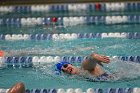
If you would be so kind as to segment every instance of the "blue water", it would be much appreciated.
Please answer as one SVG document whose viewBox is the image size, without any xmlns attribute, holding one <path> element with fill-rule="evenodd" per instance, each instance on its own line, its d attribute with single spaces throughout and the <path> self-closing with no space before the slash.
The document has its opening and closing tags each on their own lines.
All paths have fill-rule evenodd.
<svg viewBox="0 0 140 93">
<path fill-rule="evenodd" d="M 108 71 L 118 72 L 123 73 L 119 75 L 125 79 L 120 79 L 116 81 L 96 82 L 89 82 L 83 79 L 79 79 L 72 77 L 68 77 L 64 75 L 60 76 L 55 75 L 52 70 L 53 66 L 54 68 L 54 63 L 50 64 L 35 66 L 32 68 L 8 68 L 0 69 L 0 80 L 0 84 L 3 88 L 7 88 L 13 84 L 13 83 L 21 81 L 24 82 L 27 88 L 79 88 L 86 89 L 90 87 L 95 88 L 107 88 L 111 87 L 115 88 L 120 87 L 124 88 L 125 87 L 140 87 L 140 78 L 139 80 L 140 72 L 140 67 L 139 69 L 140 64 L 137 63 L 129 64 L 124 63 L 116 60 L 114 63 L 114 61 L 109 65 L 105 65 L 105 66 Z M 21 55 L 23 55 L 28 56 L 26 55 L 33 56 L 61 56 L 59 57 L 66 56 L 87 56 L 94 52 L 95 52 L 109 56 L 128 56 L 132 55 L 133 56 L 140 55 L 140 39 L 128 39 L 110 38 L 106 38 L 102 39 L 100 38 L 97 38 L 93 39 L 78 39 L 74 40 L 58 41 L 49 40 L 43 41 L 31 41 L 33 40 L 25 41 L 0 41 L 0 49 L 4 50 L 5 51 L 16 51 L 16 52 L 20 51 L 24 51 L 26 53 Z M 82 30 L 82 32 L 84 28 L 89 26 L 85 26 L 82 28 L 77 28 Z M 77 65 L 80 66 L 80 64 Z"/>
<path fill-rule="evenodd" d="M 139 24 L 134 24 L 130 25 L 129 23 L 129 25 L 125 24 L 126 25 L 83 25 L 68 27 L 67 28 L 61 27 L 46 26 L 42 26 L 28 27 L 9 27 L 1 26 L 0 33 L 3 34 L 14 34 L 12 33 L 17 34 L 31 34 L 46 33 L 93 33 L 102 32 L 100 33 L 105 32 L 139 32 L 140 30 L 139 31 L 140 27 Z"/>
<path fill-rule="evenodd" d="M 106 55 L 111 56 L 138 56 L 140 53 L 139 47 L 140 45 L 140 40 L 138 39 L 129 39 L 111 38 L 106 38 L 102 39 L 100 38 L 96 38 L 94 39 L 82 39 L 59 41 L 47 40 L 37 41 L 33 40 L 25 41 L 1 41 L 0 49 L 7 51 L 14 51 L 16 52 L 21 51 L 25 51 L 26 54 L 24 55 L 42 55 L 65 56 L 85 56 L 89 55 L 94 52 L 95 52 Z"/>
<path fill-rule="evenodd" d="M 21 82 L 25 83 L 27 89 L 28 88 L 82 88 L 83 90 L 91 87 L 92 88 L 111 88 L 109 87 L 115 88 L 122 87 L 120 88 L 133 87 L 140 87 L 140 64 L 136 63 L 121 62 L 120 60 L 115 60 L 110 63 L 111 64 L 105 65 L 105 69 L 108 71 L 117 72 L 119 72 L 119 77 L 122 77 L 118 80 L 109 81 L 101 82 L 89 82 L 83 79 L 74 78 L 73 76 L 68 76 L 64 75 L 60 76 L 54 74 L 52 70 L 54 69 L 54 63 L 50 64 L 46 64 L 35 66 L 32 68 L 1 68 L 0 71 L 0 87 L 3 88 L 8 88 L 16 82 L 22 81 Z M 66 56 L 87 56 L 94 52 L 105 55 L 110 56 L 139 56 L 140 54 L 140 39 L 130 39 L 110 38 L 106 38 L 102 39 L 100 38 L 97 38 L 93 39 L 78 39 L 74 40 L 58 41 L 49 40 L 41 41 L 30 40 L 26 41 L 0 41 L 0 50 L 9 51 L 21 51 L 25 52 L 21 55 L 30 56 L 61 56 L 59 57 Z M 1 26 L 0 33 L 3 34 L 29 34 L 62 33 L 94 33 L 101 32 L 99 33 L 108 32 L 139 32 L 140 26 L 139 24 L 131 24 L 127 25 L 81 25 L 64 28 L 65 27 L 59 27 L 45 26 L 23 27 L 11 27 Z M 79 66 L 81 65 L 79 64 L 75 64 Z M 26 16 L 24 15 L 19 15 L 22 16 Z M 11 16 L 13 15 L 8 15 Z"/>
</svg>

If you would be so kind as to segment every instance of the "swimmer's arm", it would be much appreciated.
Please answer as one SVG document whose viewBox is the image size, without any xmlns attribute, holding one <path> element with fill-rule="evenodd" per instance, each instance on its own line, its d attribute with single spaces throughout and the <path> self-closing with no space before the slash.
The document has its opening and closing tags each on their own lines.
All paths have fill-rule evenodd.
<svg viewBox="0 0 140 93">
<path fill-rule="evenodd" d="M 109 57 L 95 53 L 92 53 L 94 54 L 90 54 L 92 55 L 90 56 L 92 60 L 93 60 L 103 63 L 101 62 L 105 63 L 109 63 L 110 61 Z"/>
<path fill-rule="evenodd" d="M 16 84 L 9 89 L 7 93 L 25 93 L 25 88 L 24 84 L 19 82 L 19 83 Z"/>
<path fill-rule="evenodd" d="M 95 53 L 92 53 L 94 54 L 90 54 L 92 55 L 87 59 L 82 62 L 82 67 L 89 70 L 94 68 L 95 67 L 97 63 L 101 65 L 101 67 L 102 65 L 103 67 L 102 62 L 105 63 L 109 63 L 110 61 L 111 60 L 107 57 L 106 56 Z"/>
<path fill-rule="evenodd" d="M 102 65 L 102 61 L 103 63 L 109 63 L 110 62 L 110 59 L 107 57 L 102 55 L 104 55 L 96 54 L 96 53 L 93 53 L 93 54 L 92 53 L 90 57 L 84 60 L 82 63 L 82 68 L 84 68 L 85 70 L 87 70 L 91 72 L 93 71 L 93 73 L 96 73 L 96 72 L 101 72 L 102 74 L 103 71 L 100 66 L 104 66 Z M 99 63 L 97 64 L 97 63 Z M 96 70 L 95 69 L 96 68 Z M 99 64 L 99 65 L 98 65 Z"/>
<path fill-rule="evenodd" d="M 86 59 L 82 62 L 82 68 L 86 69 L 84 70 L 92 71 L 97 65 L 98 62 L 100 65 L 100 61 L 99 63 L 98 60 L 93 57 L 95 57 L 95 53 L 92 54 Z M 102 65 L 102 64 L 101 63 L 101 65 Z"/>
</svg>

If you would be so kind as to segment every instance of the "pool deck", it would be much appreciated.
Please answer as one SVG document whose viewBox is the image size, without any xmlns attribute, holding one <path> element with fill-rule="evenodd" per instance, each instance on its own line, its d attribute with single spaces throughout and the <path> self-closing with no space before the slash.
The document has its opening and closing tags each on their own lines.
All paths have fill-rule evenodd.
<svg viewBox="0 0 140 93">
<path fill-rule="evenodd" d="M 66 3 L 87 3 L 96 2 L 94 3 L 99 2 L 140 2 L 140 0 L 1 0 L 0 3 L 0 5 L 23 5 L 38 4 L 51 4 Z"/>
</svg>

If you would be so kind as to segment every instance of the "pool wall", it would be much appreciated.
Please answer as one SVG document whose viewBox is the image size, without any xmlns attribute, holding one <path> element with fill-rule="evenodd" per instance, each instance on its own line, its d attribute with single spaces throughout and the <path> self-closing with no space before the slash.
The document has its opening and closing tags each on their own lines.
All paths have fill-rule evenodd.
<svg viewBox="0 0 140 93">
<path fill-rule="evenodd" d="M 85 3 L 100 2 L 134 2 L 134 1 L 138 2 L 140 0 L 116 0 L 118 1 L 114 0 L 13 0 L 15 1 L 7 0 L 1 0 L 0 5 L 18 5 L 33 4 L 46 4 L 44 3 L 48 4 L 52 4 L 65 3 Z"/>
</svg>

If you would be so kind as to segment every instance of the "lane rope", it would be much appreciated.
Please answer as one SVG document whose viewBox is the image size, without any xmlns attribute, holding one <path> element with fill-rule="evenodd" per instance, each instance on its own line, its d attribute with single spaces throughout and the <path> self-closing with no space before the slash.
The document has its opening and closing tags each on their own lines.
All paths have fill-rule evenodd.
<svg viewBox="0 0 140 93">
<path fill-rule="evenodd" d="M 11 67 L 32 67 L 34 65 L 44 64 L 48 63 L 52 63 L 52 62 L 56 63 L 61 61 L 65 61 L 73 63 L 79 63 L 84 62 L 82 61 L 88 57 L 86 56 L 62 56 L 63 57 L 57 56 L 21 56 L 19 57 L 0 57 L 1 67 L 4 65 Z M 140 63 L 140 56 L 112 56 L 111 58 L 116 59 L 123 60 L 121 61 L 128 62 L 133 62 Z"/>
<path fill-rule="evenodd" d="M 7 35 L 0 34 L 0 40 L 12 41 L 23 40 L 69 40 L 80 39 L 85 38 L 85 39 L 100 38 L 120 38 L 135 39 L 140 39 L 140 33 L 138 32 L 129 32 L 131 33 L 121 32 L 120 33 L 118 32 L 114 33 L 76 33 L 68 34 L 70 33 L 62 34 L 15 34 L 9 35 L 11 34 L 5 34 Z"/>
<path fill-rule="evenodd" d="M 69 26 L 73 26 L 85 24 L 90 25 L 88 24 L 100 25 L 98 24 L 102 25 L 101 24 L 107 25 L 120 24 L 139 24 L 140 22 L 140 15 L 116 15 L 114 16 L 83 16 L 77 17 L 79 16 L 71 17 L 31 17 L 23 18 L 25 17 L 21 18 L 0 18 L 0 25 L 3 25 L 8 27 L 17 26 L 17 27 L 24 26 L 28 26 L 45 25 L 53 25 L 55 24 L 57 26 L 62 26 L 66 27 Z"/>
<path fill-rule="evenodd" d="M 79 4 L 81 3 L 77 4 L 57 4 L 45 5 L 47 4 L 41 5 L 28 5 L 20 6 L 21 5 L 14 6 L 0 6 L 0 12 L 12 12 L 23 13 L 38 12 L 92 12 L 96 11 L 107 12 L 118 11 L 116 12 L 121 11 L 136 11 L 140 10 L 140 2 L 116 2 L 114 3 L 91 3 Z"/>
</svg>

